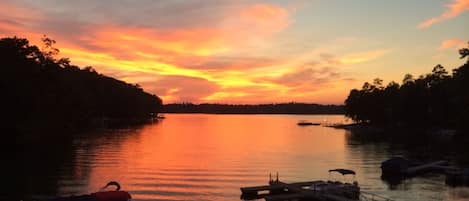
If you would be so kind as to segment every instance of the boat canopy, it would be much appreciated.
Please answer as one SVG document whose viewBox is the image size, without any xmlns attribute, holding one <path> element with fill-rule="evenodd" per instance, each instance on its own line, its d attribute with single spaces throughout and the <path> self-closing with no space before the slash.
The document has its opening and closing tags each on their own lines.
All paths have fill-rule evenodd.
<svg viewBox="0 0 469 201">
<path fill-rule="evenodd" d="M 328 171 L 331 172 L 338 172 L 342 174 L 343 175 L 351 174 L 354 175 L 356 174 L 355 171 L 347 169 L 332 169 Z"/>
</svg>

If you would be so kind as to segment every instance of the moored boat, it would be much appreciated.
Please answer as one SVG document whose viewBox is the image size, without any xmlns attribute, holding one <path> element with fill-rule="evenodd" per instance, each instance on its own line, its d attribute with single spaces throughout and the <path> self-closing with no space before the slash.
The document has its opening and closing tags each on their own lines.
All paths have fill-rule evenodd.
<svg viewBox="0 0 469 201">
<path fill-rule="evenodd" d="M 320 123 L 315 123 L 303 120 L 302 120 L 298 122 L 297 125 L 302 126 L 316 125 L 320 125 Z"/>
<path fill-rule="evenodd" d="M 112 181 L 111 181 L 99 191 L 94 193 L 75 196 L 61 197 L 50 199 L 45 201 L 131 201 L 131 196 L 128 192 L 124 191 L 120 191 L 120 186 L 118 182 Z M 108 187 L 110 186 L 116 186 L 116 189 L 112 191 L 103 191 Z"/>
</svg>

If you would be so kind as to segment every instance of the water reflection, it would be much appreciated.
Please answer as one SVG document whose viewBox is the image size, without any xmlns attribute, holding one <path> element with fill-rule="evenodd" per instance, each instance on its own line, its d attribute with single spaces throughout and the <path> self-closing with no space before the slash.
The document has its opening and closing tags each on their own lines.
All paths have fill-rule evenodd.
<svg viewBox="0 0 469 201">
<path fill-rule="evenodd" d="M 383 143 L 367 143 L 354 138 L 343 130 L 316 126 L 302 127 L 295 125 L 299 120 L 340 122 L 344 120 L 343 116 L 289 115 L 223 115 L 171 114 L 159 123 L 138 128 L 102 131 L 98 133 L 77 136 L 57 147 L 39 146 L 26 149 L 15 157 L 4 156 L 10 165 L 1 174 L 14 184 L 0 190 L 2 196 L 12 197 L 12 193 L 23 198 L 48 195 L 70 195 L 94 192 L 107 182 L 113 180 L 119 181 L 123 189 L 129 191 L 136 200 L 239 200 L 239 187 L 262 184 L 266 184 L 270 172 L 274 173 L 279 172 L 281 180 L 288 182 L 329 178 L 328 170 L 332 168 L 349 168 L 357 171 L 356 178 L 364 190 L 383 195 L 399 200 L 457 200 L 466 197 L 467 188 L 449 188 L 444 185 L 444 178 L 438 175 L 429 175 L 425 177 L 406 180 L 397 185 L 389 185 L 381 179 L 380 163 L 392 155 L 406 154 L 406 152 Z"/>
</svg>

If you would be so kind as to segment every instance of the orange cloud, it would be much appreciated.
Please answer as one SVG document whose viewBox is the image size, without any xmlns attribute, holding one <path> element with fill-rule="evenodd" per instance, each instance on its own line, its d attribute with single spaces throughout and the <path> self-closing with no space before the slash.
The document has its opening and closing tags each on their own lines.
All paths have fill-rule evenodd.
<svg viewBox="0 0 469 201">
<path fill-rule="evenodd" d="M 365 61 L 379 57 L 385 53 L 373 52 L 347 55 L 343 58 L 319 53 L 335 51 L 330 49 L 326 50 L 319 48 L 314 53 L 308 52 L 304 56 L 292 55 L 272 56 L 268 50 L 276 41 L 270 40 L 279 32 L 287 28 L 291 22 L 289 10 L 276 5 L 266 4 L 241 4 L 223 12 L 223 16 L 214 24 L 197 22 L 190 26 L 168 26 L 134 25 L 117 21 L 113 17 L 106 21 L 99 20 L 88 22 L 55 15 L 35 8 L 33 12 L 28 12 L 29 8 L 11 4 L 4 6 L 4 2 L 0 2 L 0 8 L 7 10 L 21 10 L 16 13 L 0 13 L 0 35 L 5 36 L 17 35 L 29 38 L 33 44 L 39 44 L 41 35 L 46 34 L 58 42 L 56 46 L 62 51 L 59 56 L 71 58 L 73 64 L 83 66 L 92 65 L 98 72 L 141 85 L 145 90 L 158 95 L 167 103 L 183 101 L 233 103 L 264 103 L 294 101 L 332 103 L 341 103 L 349 89 L 339 86 L 344 78 L 336 70 L 335 66 Z M 319 59 L 313 69 L 305 67 L 312 60 L 310 59 L 319 55 Z M 341 48 L 345 44 L 340 42 Z M 328 42 L 327 47 L 332 46 Z"/>
<path fill-rule="evenodd" d="M 18 24 L 15 22 L 10 21 L 6 20 L 0 20 L 0 29 L 1 33 L 15 33 L 19 31 L 20 31 Z"/>
<path fill-rule="evenodd" d="M 450 39 L 441 42 L 440 49 L 446 49 L 450 48 L 459 49 L 465 47 L 466 43 L 466 41 L 459 39 Z"/>
<path fill-rule="evenodd" d="M 443 13 L 440 16 L 434 17 L 423 22 L 418 25 L 418 28 L 426 28 L 431 26 L 432 24 L 436 23 L 455 17 L 464 12 L 468 10 L 469 10 L 469 0 L 453 0 L 451 3 L 446 5 L 448 9 Z"/>
<path fill-rule="evenodd" d="M 34 20 L 41 19 L 42 15 L 36 11 L 20 7 L 6 1 L 4 2 L 0 2 L 0 10 L 3 12 L 0 12 L 0 33 L 2 36 L 17 35 L 26 32 L 24 26 Z"/>
<path fill-rule="evenodd" d="M 121 25 L 108 25 L 104 26 L 94 25 L 87 25 L 86 30 L 92 30 L 89 33 L 78 36 L 78 40 L 74 42 L 77 47 L 85 48 L 92 51 L 103 51 L 116 57 L 125 59 L 146 58 L 151 58 L 162 61 L 174 63 L 181 63 L 181 58 L 188 59 L 197 60 L 197 63 L 207 64 L 201 61 L 217 55 L 225 55 L 237 50 L 241 50 L 246 45 L 250 42 L 255 42 L 258 46 L 260 40 L 264 40 L 274 33 L 284 29 L 288 24 L 288 13 L 285 9 L 274 6 L 261 4 L 243 8 L 228 16 L 222 22 L 220 26 L 208 27 L 199 27 L 168 29 L 160 29 L 153 27 L 137 27 Z M 240 65 L 232 62 L 233 68 Z M 208 66 L 200 66 L 204 68 L 211 68 Z"/>
<path fill-rule="evenodd" d="M 88 35 L 80 37 L 80 41 L 86 42 L 90 48 L 95 48 L 99 50 L 111 51 L 117 55 L 122 52 L 131 53 L 140 53 L 140 55 L 164 55 L 171 56 L 171 54 L 183 54 L 205 56 L 216 54 L 228 51 L 230 48 L 227 44 L 227 39 L 218 29 L 205 28 L 183 29 L 159 30 L 154 28 L 115 26 L 107 26 L 109 27 L 98 28 L 93 32 Z"/>
</svg>

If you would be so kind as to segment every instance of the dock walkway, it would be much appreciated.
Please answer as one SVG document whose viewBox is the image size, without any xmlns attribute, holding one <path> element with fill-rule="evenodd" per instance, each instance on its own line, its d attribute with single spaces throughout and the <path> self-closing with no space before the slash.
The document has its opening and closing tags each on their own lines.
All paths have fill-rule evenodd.
<svg viewBox="0 0 469 201">
<path fill-rule="evenodd" d="M 242 193 L 242 199 L 249 200 L 260 199 L 264 199 L 267 201 L 300 200 L 312 200 L 347 201 L 355 201 L 359 199 L 359 189 L 358 184 L 352 184 L 339 182 L 313 181 L 290 183 L 286 183 L 276 180 L 278 181 L 271 181 L 270 185 L 249 187 L 243 187 L 240 189 Z"/>
</svg>

